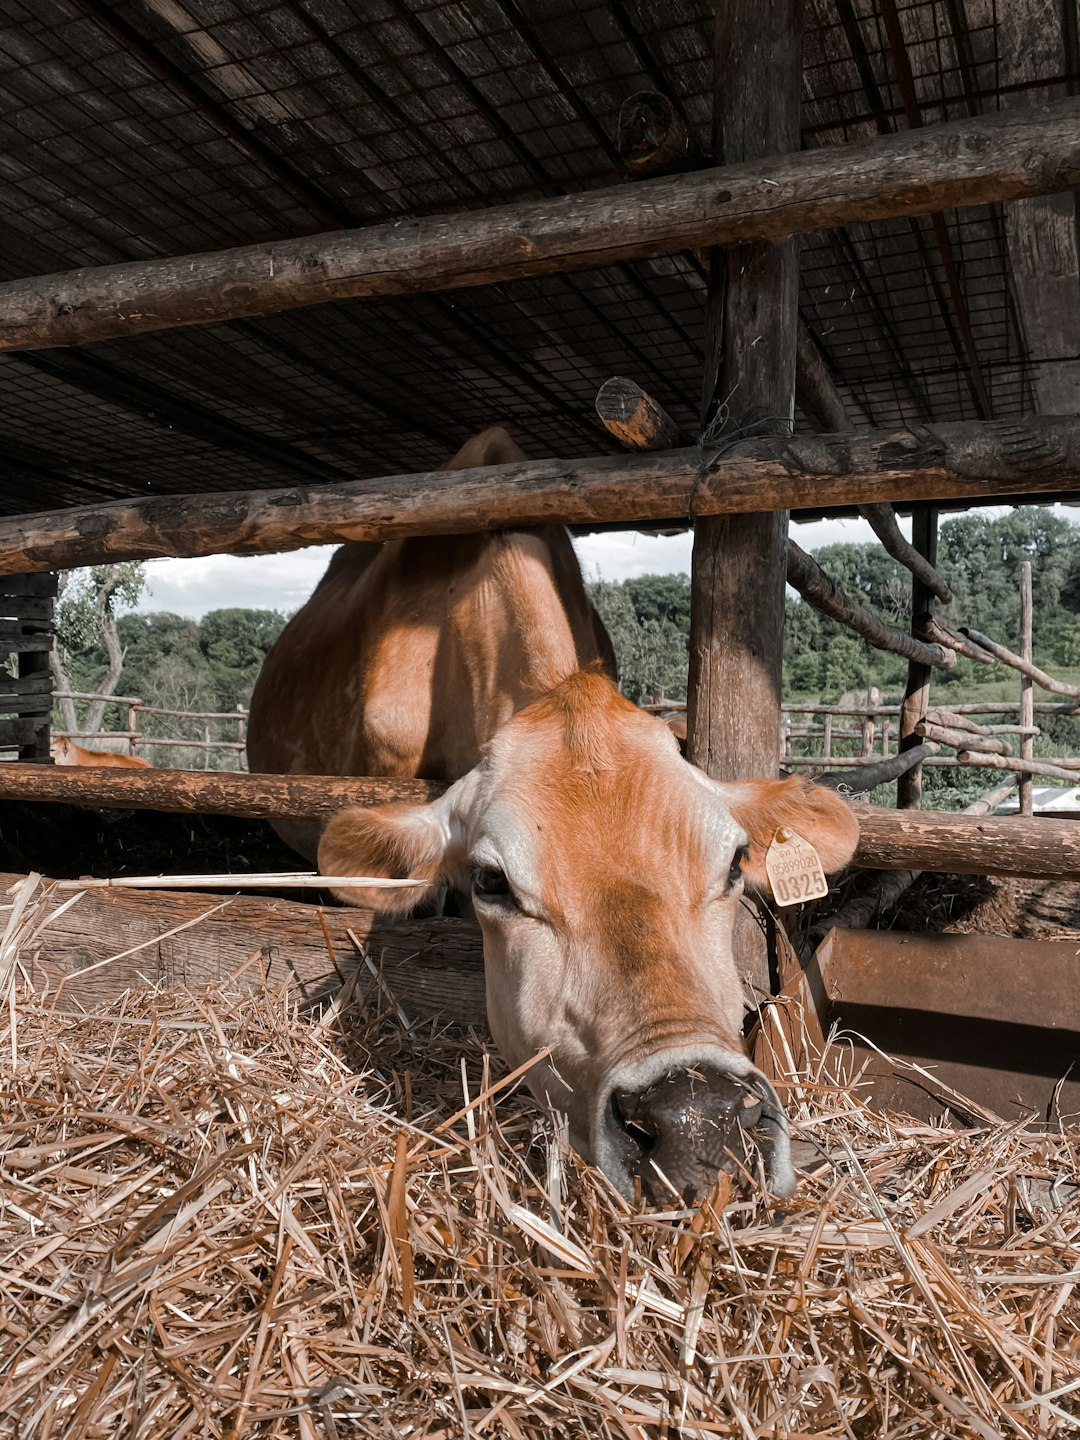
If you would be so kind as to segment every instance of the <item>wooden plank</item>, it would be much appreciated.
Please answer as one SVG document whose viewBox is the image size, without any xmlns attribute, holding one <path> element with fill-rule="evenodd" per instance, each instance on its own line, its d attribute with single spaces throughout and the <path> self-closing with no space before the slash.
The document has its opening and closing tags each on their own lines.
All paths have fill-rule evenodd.
<svg viewBox="0 0 1080 1440">
<path fill-rule="evenodd" d="M 49 727 L 49 716 L 39 715 L 35 717 L 0 718 L 0 748 L 7 748 L 33 746 L 37 748 L 43 731 L 47 734 Z M 31 758 L 20 754 L 20 759 Z"/>
<path fill-rule="evenodd" d="M 0 622 L 0 653 L 46 653 L 52 649 L 52 631 L 30 630 L 18 624 Z"/>
<path fill-rule="evenodd" d="M 1041 110 L 972 118 L 871 140 L 639 182 L 613 189 L 449 215 L 406 219 L 340 232 L 175 258 L 132 262 L 10 282 L 0 287 L 0 348 L 9 350 L 85 343 L 110 337 L 262 314 L 335 300 L 471 286 L 714 245 L 742 245 L 879 219 L 1069 190 L 1080 183 L 1080 103 L 1070 100 Z M 763 108 L 762 87 L 743 86 L 750 114 Z M 764 95 L 784 94 L 790 89 L 769 77 Z M 759 5 L 756 18 L 762 25 L 774 7 Z M 728 66 L 733 89 L 739 85 L 739 66 Z"/>
<path fill-rule="evenodd" d="M 715 457 L 698 449 L 574 460 L 540 460 L 461 471 L 443 471 L 283 490 L 159 497 L 0 519 L 0 573 L 172 556 L 272 553 L 349 539 L 377 540 L 546 524 L 652 520 L 659 516 L 733 515 L 804 508 L 824 509 L 880 500 L 982 498 L 1080 487 L 1080 419 L 1060 417 L 1022 422 L 983 422 L 734 442 Z"/>
<path fill-rule="evenodd" d="M 11 764 L 0 765 L 0 799 L 91 805 L 108 809 L 153 809 L 176 812 L 221 814 L 252 818 L 322 820 L 347 805 L 426 801 L 441 792 L 441 787 L 424 781 L 310 776 L 275 776 L 189 771 L 123 771 Z M 854 807 L 862 833 L 853 864 L 866 868 L 921 868 L 951 873 L 1002 874 L 1080 879 L 1080 826 L 1044 818 L 991 817 L 977 820 L 939 812 L 908 812 L 859 805 Z"/>
<path fill-rule="evenodd" d="M 0 617 L 6 620 L 15 620 L 40 627 L 51 623 L 54 613 L 54 599 L 28 599 L 23 596 L 5 597 L 0 594 Z"/>
<path fill-rule="evenodd" d="M 1073 940 L 1023 940 L 983 934 L 926 934 L 832 929 L 807 967 L 805 985 L 821 1002 L 820 1022 L 826 1032 L 834 1025 L 853 1037 L 852 1065 L 869 1081 L 872 1105 L 937 1121 L 947 1107 L 964 1112 L 961 1095 L 1013 1124 L 1026 1115 L 1075 1114 L 1080 1102 L 1076 1063 L 1080 1047 L 1080 955 Z M 922 1072 L 914 1074 L 891 1056 L 919 1063 Z M 944 1100 L 935 1095 L 935 1082 L 945 1087 Z"/>
<path fill-rule="evenodd" d="M 38 672 L 13 677 L 0 670 L 0 702 L 11 697 L 52 696 L 52 678 L 47 672 Z"/>
<path fill-rule="evenodd" d="M 58 581 L 56 574 L 41 573 L 6 574 L 0 580 L 0 598 L 5 604 L 9 598 L 14 597 L 20 601 L 30 599 L 51 599 L 57 595 Z M 30 609 L 20 609 L 18 613 L 37 613 Z"/>
<path fill-rule="evenodd" d="M 104 808 L 148 809 L 179 813 L 205 813 L 264 819 L 296 818 L 322 820 L 345 806 L 377 804 L 405 800 L 422 803 L 441 793 L 442 787 L 418 780 L 253 774 L 175 770 L 111 770 L 92 767 L 41 767 L 9 764 L 0 769 L 0 798 L 92 805 Z"/>
<path fill-rule="evenodd" d="M 4 695 L 0 686 L 0 715 L 15 715 L 26 716 L 33 715 L 50 717 L 52 710 L 52 697 L 48 693 Z"/>
<path fill-rule="evenodd" d="M 359 962 L 347 930 L 353 931 L 383 975 L 384 987 L 411 1020 L 437 1016 L 461 1024 L 483 1024 L 485 1012 L 482 937 L 475 923 L 450 919 L 385 923 L 366 910 L 300 903 L 273 898 L 154 891 L 89 891 L 46 929 L 29 973 L 36 983 L 47 978 L 53 997 L 62 978 L 59 1008 L 95 1008 L 109 1003 L 128 987 L 192 987 L 236 975 L 249 988 L 293 982 L 306 999 L 335 990 Z M 22 876 L 2 873 L 0 887 L 5 890 Z M 361 995 L 376 982 L 364 973 L 358 981 Z M 71 898 L 70 892 L 56 893 L 53 910 Z"/>
</svg>

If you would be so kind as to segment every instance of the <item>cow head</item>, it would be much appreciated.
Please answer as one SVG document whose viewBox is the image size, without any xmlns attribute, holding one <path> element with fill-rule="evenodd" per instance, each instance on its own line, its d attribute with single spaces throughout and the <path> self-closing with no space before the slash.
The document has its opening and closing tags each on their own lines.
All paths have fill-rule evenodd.
<svg viewBox="0 0 1080 1440">
<path fill-rule="evenodd" d="M 74 765 L 76 762 L 72 752 L 72 743 L 67 735 L 61 734 L 55 734 L 51 740 L 50 749 L 50 755 L 54 763 L 58 765 Z"/>
<path fill-rule="evenodd" d="M 668 726 L 631 705 L 598 672 L 581 670 L 521 711 L 496 735 L 482 761 L 432 804 L 347 810 L 329 821 L 319 849 L 320 870 L 326 874 L 416 878 L 425 890 L 342 890 L 342 899 L 401 914 L 446 885 L 469 891 L 483 931 L 489 1023 L 502 1055 L 515 1066 L 546 1049 L 550 1054 L 529 1070 L 529 1086 L 540 1100 L 569 1114 L 571 1141 L 629 1197 L 637 1175 L 654 1201 L 701 1194 L 750 1132 L 760 1144 L 771 1188 L 782 1195 L 794 1189 L 786 1119 L 774 1089 L 748 1058 L 742 1041 L 743 995 L 733 952 L 734 919 L 745 886 L 767 888 L 763 857 L 778 827 L 787 827 L 813 842 L 827 871 L 850 860 L 857 840 L 857 821 L 834 791 L 810 788 L 800 779 L 717 784 L 682 759 Z"/>
</svg>

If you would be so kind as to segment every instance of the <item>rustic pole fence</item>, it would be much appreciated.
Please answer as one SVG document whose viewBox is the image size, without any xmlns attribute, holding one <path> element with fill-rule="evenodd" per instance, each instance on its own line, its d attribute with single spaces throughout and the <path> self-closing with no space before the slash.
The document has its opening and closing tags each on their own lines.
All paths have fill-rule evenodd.
<svg viewBox="0 0 1080 1440">
<path fill-rule="evenodd" d="M 207 760 L 212 751 L 236 752 L 242 765 L 246 746 L 247 709 L 240 704 L 231 712 L 186 711 L 145 704 L 140 698 L 120 695 L 106 695 L 93 692 L 57 691 L 52 698 L 79 701 L 105 701 L 126 711 L 127 728 L 123 730 L 86 730 L 78 729 L 59 731 L 75 741 L 120 741 L 126 748 L 127 754 L 134 756 L 138 750 L 171 749 L 200 751 Z M 201 739 L 150 735 L 140 728 L 140 719 L 146 715 L 189 722 L 204 721 L 204 732 Z M 209 722 L 223 722 L 237 726 L 235 740 L 211 738 Z"/>
</svg>

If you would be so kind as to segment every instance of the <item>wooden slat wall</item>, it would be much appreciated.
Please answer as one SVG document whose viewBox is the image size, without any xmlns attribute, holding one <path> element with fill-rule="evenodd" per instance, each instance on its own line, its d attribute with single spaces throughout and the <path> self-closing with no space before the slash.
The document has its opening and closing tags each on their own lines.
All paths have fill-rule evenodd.
<svg viewBox="0 0 1080 1440">
<path fill-rule="evenodd" d="M 52 645 L 54 605 L 58 586 L 55 574 L 39 573 L 0 577 L 0 759 L 45 762 L 49 759 L 52 687 L 48 656 Z"/>
</svg>

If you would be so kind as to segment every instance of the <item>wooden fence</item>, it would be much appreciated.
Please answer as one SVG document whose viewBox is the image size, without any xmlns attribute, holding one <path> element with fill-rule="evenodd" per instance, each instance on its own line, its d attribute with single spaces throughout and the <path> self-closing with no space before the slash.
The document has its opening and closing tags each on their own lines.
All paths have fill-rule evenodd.
<svg viewBox="0 0 1080 1440">
<path fill-rule="evenodd" d="M 139 697 L 82 692 L 57 691 L 54 699 L 90 702 L 103 700 L 126 711 L 127 728 L 97 731 L 75 730 L 64 732 L 79 743 L 90 742 L 90 747 L 117 750 L 132 756 L 147 750 L 150 760 L 157 749 L 174 749 L 201 752 L 205 758 L 203 765 L 193 768 L 246 769 L 246 729 L 249 711 L 240 704 L 233 711 L 217 712 L 176 710 L 147 704 Z M 203 739 L 149 734 L 140 725 L 144 716 L 181 722 L 177 728 L 200 726 L 204 729 Z M 221 751 L 235 756 L 236 766 L 210 766 L 207 762 L 213 751 Z M 234 738 L 215 738 L 209 733 L 212 722 L 235 726 Z M 113 742 L 102 745 L 97 742 Z"/>
</svg>

